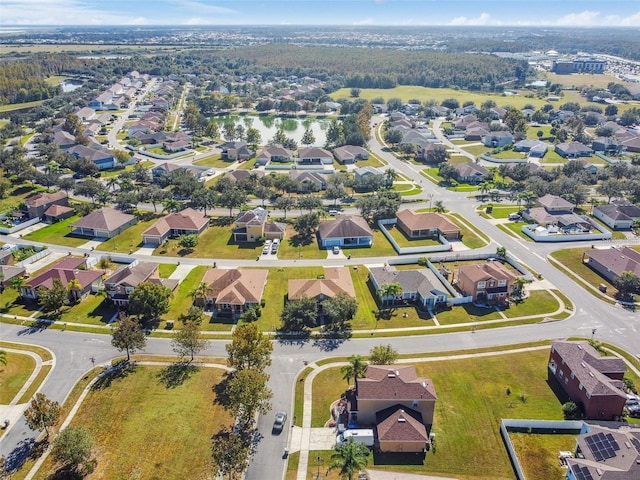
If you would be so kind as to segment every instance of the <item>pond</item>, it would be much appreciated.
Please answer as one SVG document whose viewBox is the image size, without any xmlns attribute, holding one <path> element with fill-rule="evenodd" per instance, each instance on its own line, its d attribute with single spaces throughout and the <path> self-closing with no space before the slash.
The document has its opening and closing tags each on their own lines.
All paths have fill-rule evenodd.
<svg viewBox="0 0 640 480">
<path fill-rule="evenodd" d="M 261 138 L 260 144 L 265 145 L 274 137 L 278 129 L 282 128 L 286 136 L 296 141 L 299 147 L 302 147 L 301 140 L 306 129 L 310 128 L 315 138 L 314 146 L 323 147 L 326 141 L 326 131 L 331 122 L 329 119 L 305 118 L 285 118 L 269 116 L 261 116 L 249 115 L 243 116 L 234 115 L 230 116 L 220 116 L 211 118 L 222 128 L 226 124 L 231 122 L 235 125 L 241 124 L 245 129 L 254 128 L 260 132 Z M 221 136 L 223 136 L 223 131 L 221 131 Z"/>
<path fill-rule="evenodd" d="M 74 80 L 66 80 L 60 83 L 63 92 L 65 93 L 72 92 L 83 86 L 83 82 L 82 81 Z"/>
</svg>

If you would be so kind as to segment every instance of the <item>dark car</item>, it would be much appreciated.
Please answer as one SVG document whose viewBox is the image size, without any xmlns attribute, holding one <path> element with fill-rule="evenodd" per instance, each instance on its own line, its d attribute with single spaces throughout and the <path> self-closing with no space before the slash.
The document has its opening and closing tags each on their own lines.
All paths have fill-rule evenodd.
<svg viewBox="0 0 640 480">
<path fill-rule="evenodd" d="M 280 411 L 276 413 L 274 422 L 272 430 L 272 433 L 277 434 L 279 434 L 283 429 L 286 422 L 287 416 L 286 412 L 282 411 Z"/>
</svg>

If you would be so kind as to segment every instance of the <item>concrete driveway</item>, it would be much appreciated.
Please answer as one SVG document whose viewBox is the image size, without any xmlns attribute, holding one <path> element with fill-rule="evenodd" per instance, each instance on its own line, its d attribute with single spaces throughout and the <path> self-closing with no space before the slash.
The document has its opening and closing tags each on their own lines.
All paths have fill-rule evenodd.
<svg viewBox="0 0 640 480">
<path fill-rule="evenodd" d="M 195 265 L 189 265 L 179 264 L 176 269 L 169 277 L 169 279 L 175 279 L 180 281 L 184 280 L 184 279 L 193 268 L 195 268 Z"/>
</svg>

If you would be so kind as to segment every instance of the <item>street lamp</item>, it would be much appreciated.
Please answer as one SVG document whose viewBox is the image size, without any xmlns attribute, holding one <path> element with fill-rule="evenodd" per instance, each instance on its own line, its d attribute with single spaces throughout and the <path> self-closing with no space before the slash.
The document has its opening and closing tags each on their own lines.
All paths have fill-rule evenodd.
<svg viewBox="0 0 640 480">
<path fill-rule="evenodd" d="M 432 205 L 432 199 L 434 194 L 432 193 L 430 194 L 428 194 L 430 200 L 429 201 L 429 209 L 431 209 Z"/>
<path fill-rule="evenodd" d="M 317 471 L 316 480 L 319 480 L 320 478 L 320 466 L 322 462 L 322 460 L 321 456 L 318 455 L 316 459 L 317 459 Z"/>
</svg>

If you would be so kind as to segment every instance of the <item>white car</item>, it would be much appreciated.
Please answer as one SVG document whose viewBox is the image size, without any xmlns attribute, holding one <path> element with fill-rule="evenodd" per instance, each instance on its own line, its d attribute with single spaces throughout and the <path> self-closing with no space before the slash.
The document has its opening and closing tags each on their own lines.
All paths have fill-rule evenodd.
<svg viewBox="0 0 640 480">
<path fill-rule="evenodd" d="M 273 254 L 277 253 L 279 246 L 279 239 L 274 239 L 271 248 L 271 253 Z"/>
<path fill-rule="evenodd" d="M 268 254 L 270 252 L 272 243 L 271 240 L 266 240 L 264 244 L 263 251 L 262 253 L 264 254 Z"/>
</svg>

